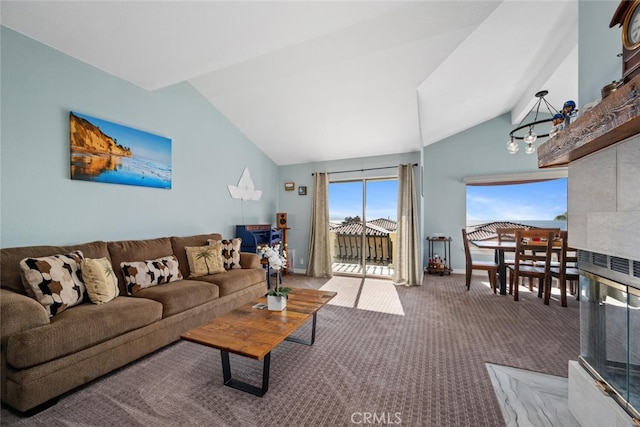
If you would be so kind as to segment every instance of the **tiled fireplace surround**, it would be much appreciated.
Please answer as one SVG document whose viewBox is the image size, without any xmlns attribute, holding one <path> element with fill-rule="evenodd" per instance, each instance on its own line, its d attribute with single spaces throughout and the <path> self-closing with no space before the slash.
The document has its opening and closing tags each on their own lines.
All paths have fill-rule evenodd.
<svg viewBox="0 0 640 427">
<path fill-rule="evenodd" d="M 634 260 L 638 260 L 640 251 L 640 134 L 570 163 L 569 168 L 569 208 L 569 232 L 571 245 L 590 252 Z M 569 409 L 583 427 L 590 426 L 634 426 L 632 419 L 615 400 L 598 387 L 593 377 L 576 361 L 571 361 L 569 368 Z"/>
<path fill-rule="evenodd" d="M 568 165 L 568 224 L 570 245 L 584 251 L 640 261 L 640 93 L 640 79 L 635 78 L 615 94 L 604 100 L 594 111 L 586 113 L 560 135 L 541 146 L 538 155 L 540 167 Z M 569 363 L 569 408 L 581 426 L 633 426 L 638 425 L 617 402 L 599 387 L 592 376 L 575 360 Z"/>
</svg>

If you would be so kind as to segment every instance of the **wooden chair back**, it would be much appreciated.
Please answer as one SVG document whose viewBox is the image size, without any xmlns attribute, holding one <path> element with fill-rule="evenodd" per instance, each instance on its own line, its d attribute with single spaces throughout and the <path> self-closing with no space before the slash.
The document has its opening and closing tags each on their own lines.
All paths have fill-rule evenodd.
<svg viewBox="0 0 640 427">
<path fill-rule="evenodd" d="M 496 233 L 498 237 L 498 240 L 500 243 L 508 241 L 515 241 L 515 232 L 516 228 L 496 228 Z"/>
<path fill-rule="evenodd" d="M 555 237 L 555 231 L 548 229 L 519 229 L 515 231 L 516 241 L 516 248 L 515 255 L 516 263 L 537 265 L 542 266 L 549 263 L 551 259 L 552 249 L 552 244 Z"/>
<path fill-rule="evenodd" d="M 468 237 L 466 229 L 462 228 L 462 238 L 464 247 L 465 255 L 465 266 L 467 271 L 471 271 L 472 263 L 471 253 L 470 250 Z"/>
<path fill-rule="evenodd" d="M 577 249 L 568 246 L 568 232 L 564 230 L 560 232 L 561 245 L 561 249 L 558 256 L 559 262 L 557 267 L 552 267 L 550 272 L 552 277 L 554 277 L 558 279 L 561 295 L 561 305 L 565 308 L 567 305 L 567 298 L 566 294 L 567 286 L 567 282 L 570 282 L 572 294 L 575 292 L 574 288 L 579 278 L 579 272 L 577 269 Z"/>
<path fill-rule="evenodd" d="M 556 235 L 556 230 L 552 229 L 517 229 L 515 232 L 516 239 L 515 258 L 513 266 L 509 266 L 510 274 L 510 283 L 511 291 L 514 296 L 514 300 L 518 300 L 518 289 L 519 279 L 523 277 L 533 278 L 537 278 L 539 283 L 538 288 L 538 296 L 542 297 L 544 291 L 545 302 L 550 292 L 550 264 L 552 253 L 553 242 Z"/>
<path fill-rule="evenodd" d="M 465 228 L 462 228 L 462 237 L 465 254 L 465 280 L 466 290 L 470 289 L 472 270 L 482 270 L 487 271 L 490 285 L 494 293 L 496 293 L 497 283 L 497 274 L 498 266 L 495 262 L 473 261 L 471 255 L 468 236 Z"/>
</svg>

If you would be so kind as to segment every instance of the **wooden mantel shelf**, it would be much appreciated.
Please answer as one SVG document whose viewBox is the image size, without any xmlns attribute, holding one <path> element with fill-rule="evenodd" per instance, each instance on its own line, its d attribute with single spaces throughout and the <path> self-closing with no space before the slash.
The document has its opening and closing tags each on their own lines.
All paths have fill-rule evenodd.
<svg viewBox="0 0 640 427">
<path fill-rule="evenodd" d="M 538 168 L 565 166 L 570 162 L 640 133 L 640 74 L 623 85 L 603 100 L 597 105 L 576 119 L 577 120 L 538 147 Z"/>
</svg>

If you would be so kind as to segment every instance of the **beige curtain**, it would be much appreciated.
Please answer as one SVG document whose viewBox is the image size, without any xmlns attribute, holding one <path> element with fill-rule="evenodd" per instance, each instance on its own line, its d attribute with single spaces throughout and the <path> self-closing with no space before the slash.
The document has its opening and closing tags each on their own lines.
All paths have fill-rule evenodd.
<svg viewBox="0 0 640 427">
<path fill-rule="evenodd" d="M 421 242 L 419 234 L 419 226 L 417 208 L 417 198 L 414 178 L 413 165 L 408 163 L 407 165 L 399 165 L 398 172 L 398 220 L 396 242 L 396 253 L 393 258 L 395 264 L 393 281 L 397 284 L 412 286 L 413 285 L 421 285 L 423 276 L 420 263 L 420 246 Z"/>
<path fill-rule="evenodd" d="M 313 200 L 310 233 L 309 238 L 307 276 L 316 277 L 332 277 L 331 249 L 329 235 L 329 217 L 328 194 L 329 180 L 328 173 L 314 173 Z"/>
</svg>

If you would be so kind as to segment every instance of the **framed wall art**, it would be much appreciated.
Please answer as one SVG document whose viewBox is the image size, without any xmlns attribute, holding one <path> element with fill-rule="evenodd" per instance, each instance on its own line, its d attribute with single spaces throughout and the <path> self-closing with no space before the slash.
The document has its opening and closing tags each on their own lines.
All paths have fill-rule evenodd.
<svg viewBox="0 0 640 427">
<path fill-rule="evenodd" d="M 298 190 L 298 194 L 301 195 L 307 195 L 307 187 L 305 186 L 299 186 Z"/>
<path fill-rule="evenodd" d="M 71 179 L 89 181 L 170 189 L 172 184 L 172 148 L 171 139 L 75 112 L 70 112 L 70 117 Z"/>
<path fill-rule="evenodd" d="M 295 186 L 294 182 L 285 182 L 284 187 L 285 191 L 293 191 L 295 190 Z"/>
</svg>

